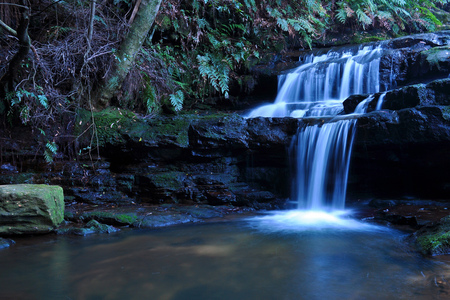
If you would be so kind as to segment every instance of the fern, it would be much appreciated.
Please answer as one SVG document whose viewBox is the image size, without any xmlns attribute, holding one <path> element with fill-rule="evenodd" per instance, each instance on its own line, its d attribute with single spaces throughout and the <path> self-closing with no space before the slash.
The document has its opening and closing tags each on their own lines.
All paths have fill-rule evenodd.
<svg viewBox="0 0 450 300">
<path fill-rule="evenodd" d="M 53 162 L 55 156 L 56 156 L 58 148 L 55 142 L 53 142 L 47 141 L 44 152 L 44 158 L 47 163 L 49 163 Z"/>
<path fill-rule="evenodd" d="M 281 28 L 282 30 L 287 32 L 289 31 L 288 22 L 288 21 L 282 18 L 277 18 L 277 23 Z"/>
<path fill-rule="evenodd" d="M 210 25 L 208 21 L 204 19 L 200 18 L 196 20 L 198 21 L 197 22 L 199 29 L 210 28 Z"/>
<path fill-rule="evenodd" d="M 343 8 L 339 8 L 337 11 L 336 18 L 337 16 L 338 21 L 342 23 L 343 25 L 346 22 L 347 18 L 347 13 L 345 9 Z"/>
<path fill-rule="evenodd" d="M 357 17 L 358 15 L 358 20 L 362 25 L 365 30 L 365 25 L 370 25 L 372 24 L 372 20 L 367 16 L 365 12 L 360 9 L 357 9 L 356 12 Z"/>
<path fill-rule="evenodd" d="M 181 111 L 182 107 L 183 107 L 184 97 L 184 93 L 180 90 L 179 90 L 174 93 L 169 95 L 170 101 L 172 106 L 174 107 L 175 111 Z"/>
<path fill-rule="evenodd" d="M 159 106 L 157 102 L 156 90 L 155 89 L 151 83 L 149 78 L 145 78 L 147 82 L 143 93 L 143 99 L 145 107 L 146 107 L 147 113 L 151 114 L 159 111 Z"/>
<path fill-rule="evenodd" d="M 224 58 L 220 60 L 216 57 L 210 54 L 203 55 L 205 56 L 199 55 L 197 56 L 197 60 L 199 64 L 199 70 L 201 75 L 205 80 L 209 82 L 216 91 L 221 92 L 227 99 L 229 96 L 229 88 L 228 84 L 229 80 L 229 73 L 230 69 L 228 65 L 232 63 L 228 59 Z"/>
<path fill-rule="evenodd" d="M 48 109 L 49 107 L 48 100 L 46 96 L 44 95 L 37 95 L 37 98 L 42 106 L 44 106 L 45 109 Z"/>
</svg>

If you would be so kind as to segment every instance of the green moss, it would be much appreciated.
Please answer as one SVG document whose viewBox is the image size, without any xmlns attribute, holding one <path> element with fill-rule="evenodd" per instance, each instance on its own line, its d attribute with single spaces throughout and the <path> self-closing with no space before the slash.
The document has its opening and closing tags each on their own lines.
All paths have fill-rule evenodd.
<svg viewBox="0 0 450 300">
<path fill-rule="evenodd" d="M 99 146 L 104 147 L 105 145 L 112 144 L 123 143 L 124 139 L 121 133 L 122 127 L 128 127 L 137 118 L 135 114 L 129 111 L 111 107 L 99 112 L 93 112 L 85 110 L 79 110 L 77 113 L 76 127 L 74 129 L 74 134 L 78 136 L 82 135 L 84 133 L 88 133 L 85 140 L 90 142 L 92 139 L 93 146 Z M 93 134 L 94 138 L 91 138 Z"/>
<path fill-rule="evenodd" d="M 375 36 L 360 36 L 356 37 L 351 41 L 356 44 L 365 43 L 382 41 L 387 39 L 389 37 L 383 36 L 379 36 L 373 35 Z"/>
<path fill-rule="evenodd" d="M 4 185 L 0 186 L 0 233 L 11 234 L 22 234 L 43 233 L 51 231 L 54 227 L 59 225 L 64 220 L 64 200 L 63 189 L 58 186 L 54 186 L 35 184 L 19 184 L 15 185 Z"/>
<path fill-rule="evenodd" d="M 137 221 L 138 221 L 138 217 L 136 215 L 122 214 L 118 214 L 120 215 L 116 215 L 115 218 L 118 222 L 125 224 L 127 224 L 131 225 Z"/>
<path fill-rule="evenodd" d="M 186 176 L 185 173 L 181 172 L 177 172 L 173 171 L 175 172 L 166 172 L 154 174 L 152 174 L 151 179 L 152 183 L 157 187 L 173 191 L 179 190 L 178 189 L 183 186 L 183 182 Z"/>
<path fill-rule="evenodd" d="M 173 137 L 176 143 L 183 147 L 188 146 L 188 131 L 192 115 L 182 115 L 169 118 L 165 117 L 156 118 L 148 120 L 147 123 L 151 129 L 143 132 L 143 136 L 150 140 L 163 137 Z"/>
<path fill-rule="evenodd" d="M 440 67 L 440 63 L 446 61 L 448 61 L 450 56 L 450 46 L 442 46 L 438 47 L 435 47 L 426 51 L 421 52 L 421 54 L 425 56 L 427 61 L 431 67 L 436 67 L 439 71 Z"/>
<path fill-rule="evenodd" d="M 188 130 L 191 118 L 191 115 L 184 115 L 168 117 L 140 118 L 130 111 L 111 107 L 99 112 L 92 112 L 84 110 L 79 111 L 74 132 L 78 136 L 84 134 L 84 138 L 80 140 L 82 144 L 92 147 L 98 145 L 102 147 L 124 143 L 129 140 L 137 142 L 148 142 L 153 143 L 159 140 L 170 141 L 182 147 L 187 147 L 188 143 Z"/>
<path fill-rule="evenodd" d="M 450 253 L 450 215 L 441 219 L 438 223 L 431 226 L 425 227 L 420 230 L 416 233 L 416 244 L 420 247 L 420 251 L 424 254 L 431 255 L 435 255 L 446 254 Z"/>
<path fill-rule="evenodd" d="M 422 253 L 427 254 L 434 254 L 447 253 L 449 249 L 450 245 L 450 232 L 446 231 L 445 232 L 441 232 L 434 234 L 421 236 L 417 238 L 417 242 L 421 249 Z"/>
<path fill-rule="evenodd" d="M 116 225 L 116 224 L 125 225 L 133 225 L 137 220 L 138 222 L 138 217 L 133 213 L 127 214 L 129 213 L 119 213 L 111 212 L 97 211 L 92 212 L 88 212 L 81 215 L 79 219 L 86 222 L 87 221 L 95 220 L 102 223 Z"/>
<path fill-rule="evenodd" d="M 111 145 L 117 145 L 124 144 L 130 141 L 137 143 L 154 144 L 166 144 L 171 143 L 184 148 L 189 146 L 188 130 L 192 120 L 209 121 L 227 124 L 222 132 L 212 128 L 208 133 L 211 138 L 218 139 L 227 134 L 226 128 L 232 128 L 233 124 L 237 124 L 242 122 L 243 118 L 237 114 L 230 114 L 224 113 L 199 115 L 190 113 L 183 113 L 171 116 L 160 116 L 152 118 L 143 118 L 139 117 L 130 111 L 111 107 L 99 112 L 92 112 L 84 110 L 79 111 L 76 123 L 75 134 L 83 136 L 79 140 L 82 150 L 92 149 L 98 145 L 102 148 Z"/>
</svg>

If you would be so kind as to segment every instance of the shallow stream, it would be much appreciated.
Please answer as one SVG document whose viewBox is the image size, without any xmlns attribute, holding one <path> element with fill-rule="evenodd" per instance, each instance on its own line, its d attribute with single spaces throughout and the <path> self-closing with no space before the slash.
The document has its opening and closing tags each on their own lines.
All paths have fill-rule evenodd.
<svg viewBox="0 0 450 300">
<path fill-rule="evenodd" d="M 406 233 L 392 229 L 334 216 L 328 217 L 316 224 L 310 220 L 303 222 L 307 216 L 290 212 L 284 212 L 222 222 L 187 225 L 151 230 L 123 230 L 115 234 L 80 237 L 68 236 L 50 236 L 21 239 L 12 247 L 0 251 L 0 299 L 235 299 L 449 299 L 447 279 L 450 272 L 449 264 L 433 259 L 425 259 L 407 247 L 405 241 Z M 340 219 L 336 225 L 335 217 Z"/>
</svg>

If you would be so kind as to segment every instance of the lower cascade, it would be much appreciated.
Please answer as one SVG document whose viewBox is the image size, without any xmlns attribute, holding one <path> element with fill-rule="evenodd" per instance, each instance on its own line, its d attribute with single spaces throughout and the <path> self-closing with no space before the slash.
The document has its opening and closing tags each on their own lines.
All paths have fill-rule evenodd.
<svg viewBox="0 0 450 300">
<path fill-rule="evenodd" d="M 343 116 L 343 101 L 353 94 L 373 94 L 380 91 L 379 74 L 379 64 L 382 50 L 381 46 L 366 46 L 352 51 L 348 50 L 340 51 L 331 50 L 327 53 L 319 56 L 310 55 L 303 59 L 305 63 L 283 75 L 279 76 L 278 94 L 274 103 L 257 108 L 250 113 L 247 117 L 293 117 L 302 118 L 307 125 L 301 127 L 292 141 L 290 148 L 291 163 L 293 172 L 291 190 L 291 202 L 296 209 L 315 211 L 336 211 L 343 210 L 345 206 L 346 190 L 349 165 L 357 115 L 365 112 L 368 105 L 373 99 L 372 95 L 358 105 L 353 114 Z M 381 109 L 381 99 L 377 109 Z"/>
</svg>

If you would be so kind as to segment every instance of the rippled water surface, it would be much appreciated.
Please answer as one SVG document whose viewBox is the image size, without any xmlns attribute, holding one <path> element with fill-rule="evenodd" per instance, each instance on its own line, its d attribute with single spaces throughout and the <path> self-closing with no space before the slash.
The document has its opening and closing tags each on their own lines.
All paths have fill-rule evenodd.
<svg viewBox="0 0 450 300">
<path fill-rule="evenodd" d="M 311 222 L 297 224 L 297 220 L 305 220 L 305 215 L 282 213 L 235 221 L 184 226 L 152 230 L 123 231 L 117 234 L 82 237 L 70 237 L 60 236 L 20 240 L 12 248 L 0 250 L 0 299 L 447 299 L 447 284 L 448 268 L 446 263 L 423 258 L 408 249 L 403 240 L 406 235 L 398 231 L 348 220 L 347 226 L 339 225 L 310 226 Z"/>
</svg>

